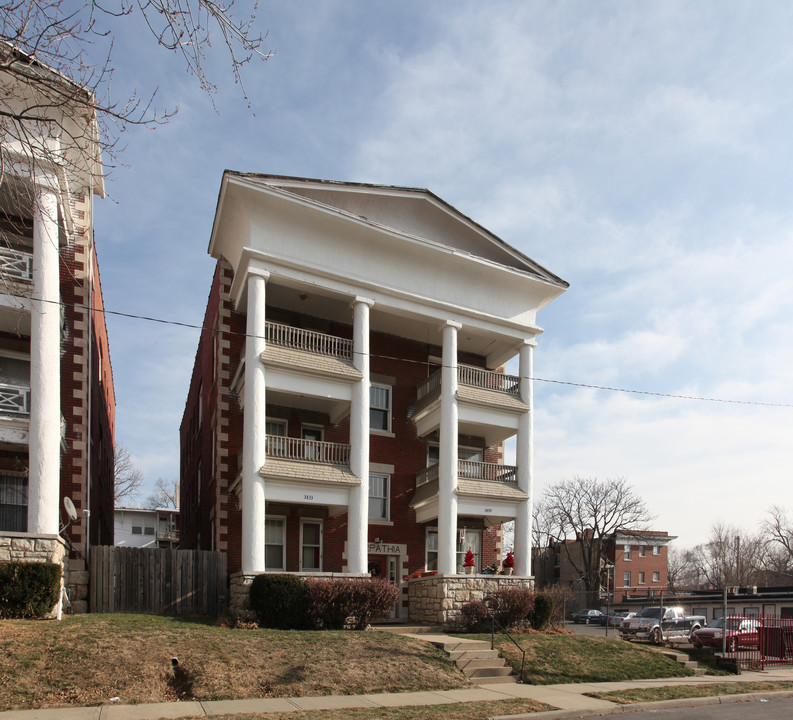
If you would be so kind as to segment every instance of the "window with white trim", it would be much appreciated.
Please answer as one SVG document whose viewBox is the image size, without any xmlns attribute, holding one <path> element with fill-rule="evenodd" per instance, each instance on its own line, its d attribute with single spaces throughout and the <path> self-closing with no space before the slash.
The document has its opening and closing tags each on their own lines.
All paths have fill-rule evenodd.
<svg viewBox="0 0 793 720">
<path fill-rule="evenodd" d="M 481 571 L 481 546 L 482 534 L 480 530 L 458 529 L 457 537 L 456 560 L 456 568 L 458 573 L 464 573 L 463 565 L 466 553 L 470 548 L 475 558 L 474 572 L 477 573 Z"/>
<path fill-rule="evenodd" d="M 391 432 L 391 408 L 392 390 L 391 386 L 376 384 L 372 383 L 370 387 L 370 429 L 387 432 Z"/>
<path fill-rule="evenodd" d="M 624 587 L 631 587 L 631 573 L 629 572 L 624 572 L 624 574 L 623 583 Z"/>
<path fill-rule="evenodd" d="M 626 561 L 631 561 L 632 559 L 632 555 L 631 557 L 632 550 L 631 546 L 625 544 L 624 548 L 623 559 Z"/>
<path fill-rule="evenodd" d="M 368 515 L 369 519 L 389 520 L 390 506 L 390 479 L 388 475 L 376 474 L 370 474 L 369 479 L 369 496 Z"/>
<path fill-rule="evenodd" d="M 319 444 L 324 440 L 324 428 L 319 425 L 302 424 L 301 427 L 301 439 L 305 441 L 303 447 L 303 458 L 307 460 L 318 462 L 322 462 L 324 459 L 323 447 Z"/>
<path fill-rule="evenodd" d="M 645 584 L 645 572 L 643 571 L 639 571 L 638 576 L 638 583 L 641 585 Z"/>
<path fill-rule="evenodd" d="M 285 551 L 285 518 L 273 517 L 267 517 L 265 520 L 265 569 L 269 571 L 285 569 L 284 559 Z"/>
<path fill-rule="evenodd" d="M 287 435 L 287 423 L 285 420 L 273 419 L 267 418 L 265 424 L 265 430 L 266 436 L 276 438 L 285 438 Z M 287 453 L 287 440 L 268 440 L 268 452 L 275 457 L 286 457 Z"/>
<path fill-rule="evenodd" d="M 646 555 L 646 547 L 642 545 L 643 546 L 639 546 L 639 557 L 644 558 Z"/>
<path fill-rule="evenodd" d="M 24 475 L 4 474 L 0 476 L 0 530 L 11 532 L 27 532 L 28 495 L 28 480 Z"/>
<path fill-rule="evenodd" d="M 438 533 L 437 528 L 428 529 L 426 532 L 426 547 L 425 566 L 427 571 L 437 571 L 438 567 Z"/>
<path fill-rule="evenodd" d="M 660 555 L 661 548 L 657 545 L 654 545 L 653 548 L 653 555 L 657 556 Z"/>
<path fill-rule="evenodd" d="M 301 563 L 300 567 L 301 571 L 317 572 L 322 570 L 322 521 L 302 519 L 300 528 L 300 559 Z"/>
<path fill-rule="evenodd" d="M 660 572 L 658 571 L 654 571 L 652 577 L 653 584 L 654 583 L 659 583 L 660 581 Z"/>
</svg>

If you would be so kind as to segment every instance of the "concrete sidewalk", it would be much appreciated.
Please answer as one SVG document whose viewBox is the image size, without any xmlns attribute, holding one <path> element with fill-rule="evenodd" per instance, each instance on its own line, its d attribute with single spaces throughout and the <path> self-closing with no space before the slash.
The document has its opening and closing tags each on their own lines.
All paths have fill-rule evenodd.
<svg viewBox="0 0 793 720">
<path fill-rule="evenodd" d="M 156 720 L 160 718 L 209 717 L 220 714 L 247 713 L 266 713 L 347 708 L 385 708 L 403 706 L 438 705 L 465 702 L 479 702 L 514 698 L 533 699 L 558 708 L 553 711 L 503 717 L 540 719 L 579 717 L 592 714 L 609 714 L 650 707 L 660 708 L 674 703 L 687 706 L 710 703 L 727 702 L 742 696 L 727 696 L 622 706 L 585 696 L 587 692 L 663 686 L 717 683 L 742 683 L 756 681 L 793 681 L 793 667 L 781 667 L 759 672 L 748 672 L 738 676 L 715 677 L 706 676 L 600 683 L 564 684 L 543 686 L 506 683 L 454 690 L 360 695 L 254 699 L 217 701 L 197 701 L 127 705 L 109 704 L 98 707 L 85 707 L 6 711 L 0 713 L 0 720 Z"/>
</svg>

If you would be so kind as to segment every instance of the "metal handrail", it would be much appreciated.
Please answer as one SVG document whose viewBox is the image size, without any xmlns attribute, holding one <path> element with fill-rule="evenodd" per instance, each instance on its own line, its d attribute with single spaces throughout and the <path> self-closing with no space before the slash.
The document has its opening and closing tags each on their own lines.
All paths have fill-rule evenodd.
<svg viewBox="0 0 793 720">
<path fill-rule="evenodd" d="M 495 629 L 497 624 L 500 629 L 518 649 L 521 652 L 522 658 L 520 674 L 520 682 L 525 682 L 524 678 L 525 658 L 525 649 L 522 648 L 503 625 L 496 619 L 495 614 L 491 612 L 490 614 L 491 624 L 491 650 L 495 649 L 494 645 Z"/>
</svg>

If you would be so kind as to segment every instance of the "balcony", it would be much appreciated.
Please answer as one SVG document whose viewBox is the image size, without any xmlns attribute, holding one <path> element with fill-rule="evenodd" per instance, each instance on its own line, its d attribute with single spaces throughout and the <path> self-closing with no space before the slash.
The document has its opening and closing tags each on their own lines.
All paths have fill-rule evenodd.
<svg viewBox="0 0 793 720">
<path fill-rule="evenodd" d="M 6 382 L 0 382 L 0 415 L 5 416 L 11 416 L 17 418 L 29 418 L 30 412 L 30 389 L 29 387 Z"/>
<path fill-rule="evenodd" d="M 458 433 L 485 438 L 485 443 L 488 447 L 504 440 L 517 433 L 519 417 L 530 410 L 529 406 L 520 399 L 520 377 L 465 365 L 458 365 L 457 373 L 458 379 Z M 417 388 L 417 405 L 413 419 L 420 437 L 425 437 L 440 427 L 440 402 L 442 374 L 440 370 L 434 373 Z"/>
<path fill-rule="evenodd" d="M 480 480 L 488 482 L 501 483 L 517 487 L 517 468 L 512 466 L 463 460 L 458 460 L 458 479 Z M 420 470 L 416 477 L 416 488 L 438 480 L 438 464 Z"/>
<path fill-rule="evenodd" d="M 275 458 L 284 460 L 317 463 L 349 467 L 350 445 L 346 444 L 279 436 L 266 435 L 266 454 L 268 459 Z"/>
<path fill-rule="evenodd" d="M 352 341 L 341 337 L 267 321 L 265 330 L 266 344 L 261 358 L 266 368 L 267 403 L 328 414 L 330 424 L 336 424 L 349 413 L 352 396 L 352 386 L 361 380 L 361 373 L 352 366 Z M 243 349 L 240 363 L 230 386 L 242 403 L 244 399 L 245 371 Z"/>
<path fill-rule="evenodd" d="M 458 384 L 475 388 L 504 393 L 519 397 L 520 391 L 520 380 L 519 376 L 507 375 L 467 365 L 458 365 Z M 420 403 L 424 398 L 432 395 L 435 391 L 440 389 L 441 383 L 442 371 L 438 370 L 419 386 L 417 392 L 417 399 Z"/>
<path fill-rule="evenodd" d="M 259 473 L 266 479 L 266 496 L 269 501 L 289 504 L 316 505 L 326 508 L 330 516 L 335 516 L 347 511 L 349 504 L 349 494 L 352 488 L 360 485 L 360 481 L 350 470 L 350 444 L 266 435 L 266 460 Z"/>
<path fill-rule="evenodd" d="M 32 283 L 33 255 L 32 253 L 4 246 L 0 248 L 0 273 L 5 278 L 14 281 L 20 281 L 28 283 Z"/>
<path fill-rule="evenodd" d="M 517 482 L 517 467 L 464 460 L 458 460 L 457 505 L 458 517 L 472 517 L 484 519 L 486 524 L 496 524 L 516 518 L 520 505 L 528 501 L 528 495 L 519 489 Z M 416 477 L 416 489 L 409 505 L 415 510 L 417 521 L 421 523 L 437 520 L 440 508 L 438 464 L 420 470 Z"/>
<path fill-rule="evenodd" d="M 352 358 L 352 341 L 347 339 L 319 332 L 307 330 L 283 324 L 271 322 L 266 322 L 265 335 L 267 342 L 282 347 L 323 356 L 338 358 L 350 362 Z"/>
</svg>

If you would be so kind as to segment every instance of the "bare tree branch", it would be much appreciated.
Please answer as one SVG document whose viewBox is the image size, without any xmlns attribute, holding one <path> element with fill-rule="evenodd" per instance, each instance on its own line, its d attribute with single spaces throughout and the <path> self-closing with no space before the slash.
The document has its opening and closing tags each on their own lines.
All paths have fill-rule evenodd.
<svg viewBox="0 0 793 720">
<path fill-rule="evenodd" d="M 173 508 L 178 509 L 180 506 L 180 483 L 177 481 L 167 481 L 159 477 L 155 484 L 155 492 L 150 495 L 146 502 L 146 507 L 150 509 L 163 508 Z"/>
<path fill-rule="evenodd" d="M 142 471 L 134 465 L 128 449 L 122 444 L 118 443 L 115 447 L 114 458 L 114 506 L 119 507 L 124 502 L 134 502 L 137 496 L 144 479 Z"/>
</svg>

